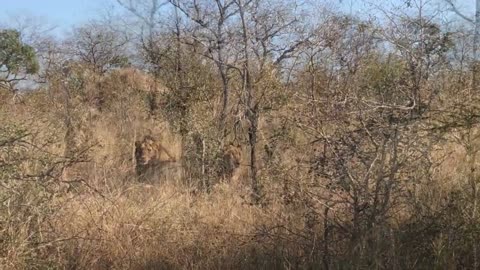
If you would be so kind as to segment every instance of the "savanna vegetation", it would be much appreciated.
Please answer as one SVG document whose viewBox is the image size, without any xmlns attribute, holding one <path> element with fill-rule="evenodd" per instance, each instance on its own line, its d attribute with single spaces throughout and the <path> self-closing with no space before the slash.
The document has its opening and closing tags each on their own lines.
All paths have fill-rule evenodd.
<svg viewBox="0 0 480 270">
<path fill-rule="evenodd" d="M 112 12 L 72 29 L 68 35 L 56 36 L 36 25 L 6 25 L 0 31 L 0 269 L 480 269 L 480 99 L 478 72 L 480 33 L 480 0 L 476 17 L 462 11 L 457 0 L 365 1 L 371 13 L 356 15 L 338 10 L 321 1 L 247 0 L 116 0 L 121 12 Z"/>
</svg>

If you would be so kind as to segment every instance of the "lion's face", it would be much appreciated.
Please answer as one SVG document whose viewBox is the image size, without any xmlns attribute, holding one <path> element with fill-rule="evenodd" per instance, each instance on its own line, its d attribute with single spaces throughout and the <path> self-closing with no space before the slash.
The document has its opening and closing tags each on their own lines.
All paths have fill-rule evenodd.
<svg viewBox="0 0 480 270">
<path fill-rule="evenodd" d="M 178 164 L 176 164 L 177 159 L 172 155 L 171 150 L 165 147 L 162 143 L 150 136 L 146 136 L 140 141 L 135 142 L 135 154 L 137 175 L 142 177 L 142 179 L 158 180 L 163 177 L 168 178 L 173 178 L 178 177 Z"/>
<path fill-rule="evenodd" d="M 224 164 L 224 173 L 228 176 L 232 176 L 232 175 L 237 168 L 239 168 L 242 158 L 242 151 L 240 146 L 238 145 L 231 144 L 226 147 L 226 148 L 224 152 L 223 160 Z"/>
<path fill-rule="evenodd" d="M 135 157 L 136 161 L 137 173 L 140 175 L 146 171 L 152 169 L 160 169 L 168 163 L 176 162 L 177 159 L 173 156 L 169 150 L 165 147 L 161 143 L 150 136 L 144 136 L 143 140 L 135 142 Z"/>
<path fill-rule="evenodd" d="M 158 154 L 160 149 L 159 145 L 154 139 L 149 136 L 145 136 L 143 140 L 135 142 L 135 155 L 136 161 L 138 165 L 145 166 L 149 164 L 158 158 Z"/>
</svg>

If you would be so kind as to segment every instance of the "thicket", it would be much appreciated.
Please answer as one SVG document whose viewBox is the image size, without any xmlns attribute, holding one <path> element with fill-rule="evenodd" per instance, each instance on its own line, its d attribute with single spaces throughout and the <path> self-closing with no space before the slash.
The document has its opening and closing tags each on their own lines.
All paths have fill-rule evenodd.
<svg viewBox="0 0 480 270">
<path fill-rule="evenodd" d="M 120 19 L 113 16 L 74 28 L 71 35 L 61 38 L 29 34 L 29 28 L 0 30 L 0 268 L 8 269 L 476 269 L 480 267 L 479 176 L 477 154 L 480 149 L 480 105 L 476 63 L 476 44 L 473 31 L 442 22 L 444 11 L 426 1 L 407 1 L 399 12 L 376 6 L 378 18 L 364 19 L 310 4 L 275 0 L 117 1 L 125 12 Z M 147 181 L 137 174 L 136 143 L 146 136 L 154 137 L 173 155 L 173 164 Z M 235 177 L 225 172 L 225 151 L 230 144 L 240 147 L 242 154 Z"/>
</svg>

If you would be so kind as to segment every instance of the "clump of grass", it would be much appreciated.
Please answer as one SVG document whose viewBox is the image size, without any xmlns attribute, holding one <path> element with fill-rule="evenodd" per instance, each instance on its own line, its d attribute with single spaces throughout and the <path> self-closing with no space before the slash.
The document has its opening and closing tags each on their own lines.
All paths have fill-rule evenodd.
<svg viewBox="0 0 480 270">
<path fill-rule="evenodd" d="M 101 195 L 95 194 L 78 196 L 69 200 L 55 221 L 56 238 L 71 239 L 58 246 L 66 264 L 84 269 L 158 269 L 171 268 L 182 269 L 187 268 L 196 269 L 255 268 L 258 264 L 254 257 L 261 253 L 262 247 L 255 244 L 256 228 L 271 226 L 273 221 L 266 213 L 265 209 L 250 204 L 238 195 L 227 184 L 220 184 L 209 194 L 195 194 L 173 185 L 152 186 L 146 185 L 135 185 L 125 190 Z"/>
</svg>

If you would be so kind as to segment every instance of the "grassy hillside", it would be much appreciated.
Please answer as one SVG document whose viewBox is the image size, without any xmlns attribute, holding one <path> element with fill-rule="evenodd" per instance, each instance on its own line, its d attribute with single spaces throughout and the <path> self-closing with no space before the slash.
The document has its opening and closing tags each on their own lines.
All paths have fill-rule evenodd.
<svg viewBox="0 0 480 270">
<path fill-rule="evenodd" d="M 476 269 L 480 267 L 479 230 L 479 131 L 480 110 L 478 69 L 473 57 L 477 46 L 467 29 L 454 27 L 437 18 L 443 11 L 421 1 L 410 1 L 405 14 L 375 6 L 379 20 L 361 19 L 313 5 L 308 10 L 284 1 L 198 1 L 197 6 L 181 0 L 158 5 L 158 1 L 120 1 L 126 17 L 92 22 L 75 28 L 71 36 L 60 38 L 33 36 L 9 30 L 0 31 L 0 269 Z"/>
</svg>

